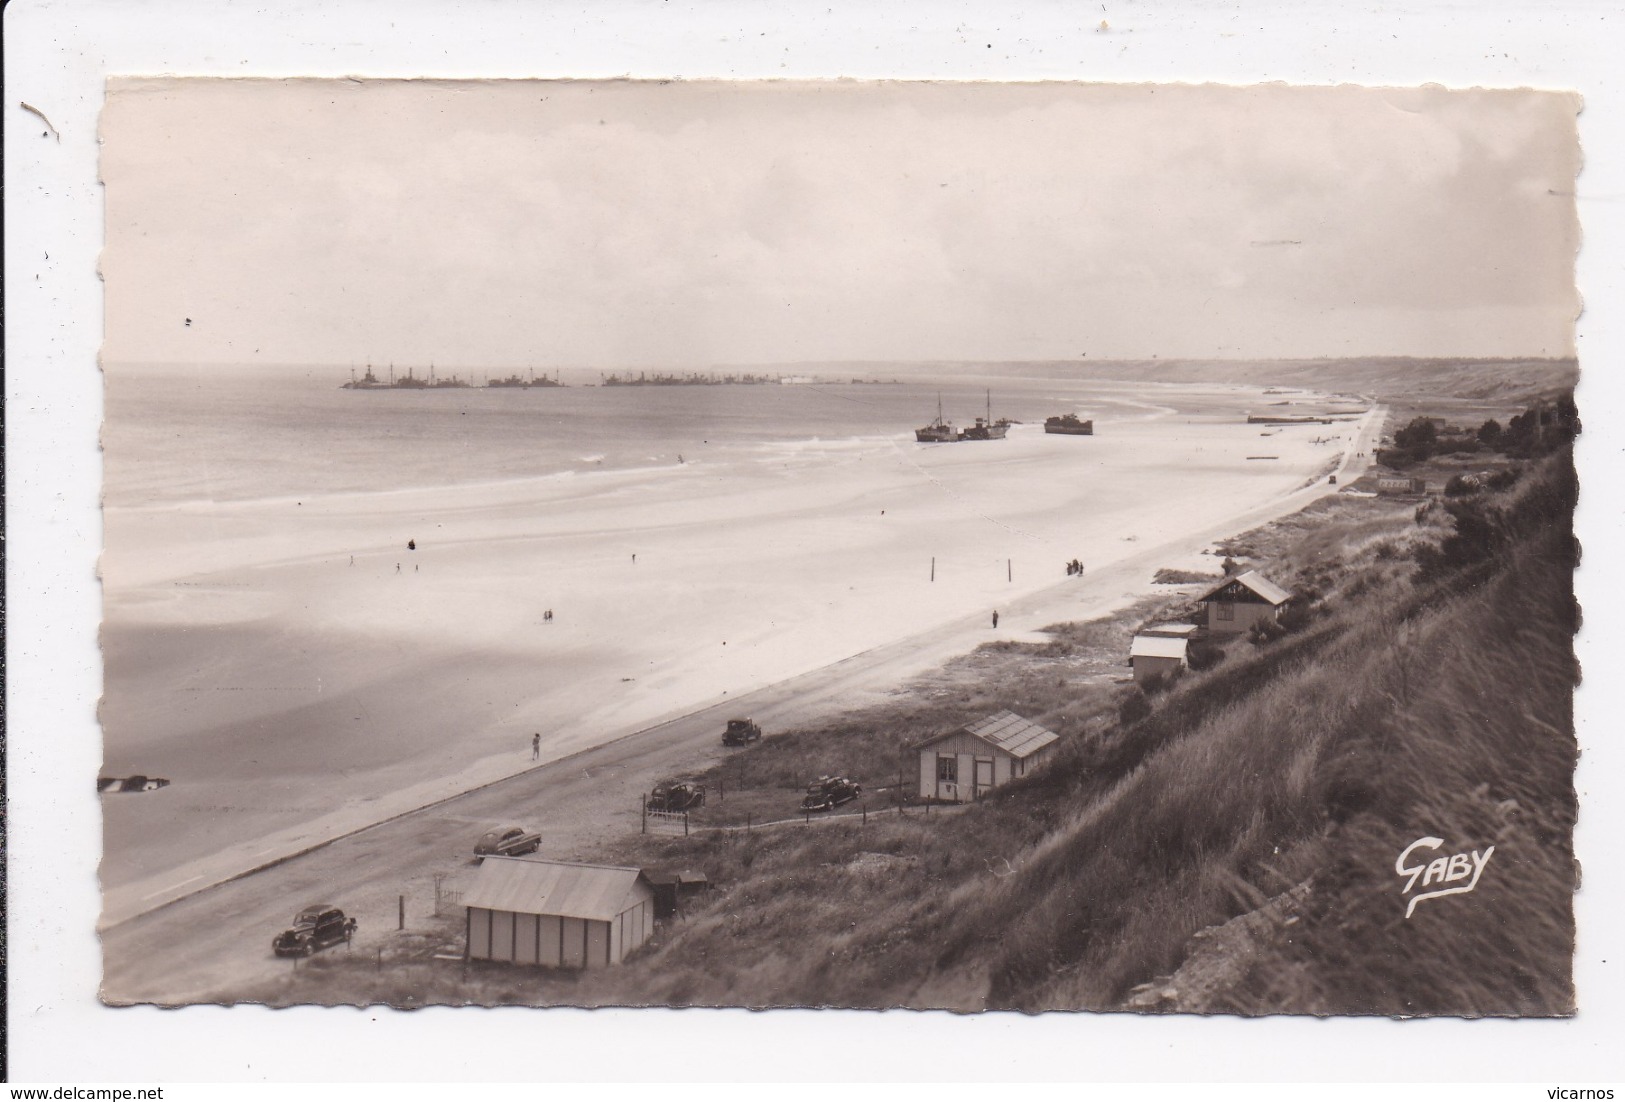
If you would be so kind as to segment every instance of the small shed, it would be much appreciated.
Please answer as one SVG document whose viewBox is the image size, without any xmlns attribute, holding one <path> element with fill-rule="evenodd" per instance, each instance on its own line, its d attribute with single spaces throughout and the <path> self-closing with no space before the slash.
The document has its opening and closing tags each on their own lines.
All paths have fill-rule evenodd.
<svg viewBox="0 0 1625 1102">
<path fill-rule="evenodd" d="M 687 900 L 696 895 L 709 891 L 710 883 L 706 874 L 692 871 L 676 872 L 651 872 L 646 874 L 654 890 L 655 914 L 657 918 L 666 918 L 678 912 Z"/>
<path fill-rule="evenodd" d="M 1422 494 L 1426 493 L 1427 487 L 1425 480 L 1419 478 L 1400 476 L 1383 476 L 1376 479 L 1376 487 L 1379 494 L 1390 495 L 1401 495 Z"/>
<path fill-rule="evenodd" d="M 1207 629 L 1215 633 L 1238 633 L 1246 631 L 1261 620 L 1278 618 L 1282 609 L 1291 598 L 1291 594 L 1254 570 L 1228 578 L 1196 600 L 1207 606 Z"/>
<path fill-rule="evenodd" d="M 1005 709 L 964 727 L 931 738 L 917 746 L 919 765 L 919 796 L 957 802 L 974 801 L 994 788 L 1028 772 L 1056 743 L 1060 736 Z"/>
<path fill-rule="evenodd" d="M 472 959 L 568 968 L 595 968 L 618 963 L 652 936 L 654 925 L 654 888 L 640 869 L 497 856 L 487 856 L 462 901 L 467 910 L 467 956 Z"/>
<path fill-rule="evenodd" d="M 1188 639 L 1183 637 L 1171 637 L 1140 634 L 1132 639 L 1129 663 L 1133 669 L 1133 676 L 1136 683 L 1141 683 L 1157 677 L 1173 675 L 1187 666 Z"/>
</svg>

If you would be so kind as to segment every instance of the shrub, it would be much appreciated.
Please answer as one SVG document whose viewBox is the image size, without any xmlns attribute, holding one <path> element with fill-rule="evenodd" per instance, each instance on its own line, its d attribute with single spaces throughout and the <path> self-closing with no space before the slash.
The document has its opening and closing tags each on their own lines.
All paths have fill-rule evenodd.
<svg viewBox="0 0 1625 1102">
<path fill-rule="evenodd" d="M 1263 619 L 1254 623 L 1249 631 L 1249 638 L 1255 646 L 1263 646 L 1281 639 L 1288 633 L 1287 628 L 1280 623 L 1272 619 Z"/>
<path fill-rule="evenodd" d="M 1477 479 L 1463 474 L 1458 474 L 1451 477 L 1446 483 L 1443 491 L 1446 497 L 1460 497 L 1467 496 L 1480 492 L 1481 486 Z"/>
<path fill-rule="evenodd" d="M 1417 417 L 1404 427 L 1395 432 L 1394 441 L 1397 447 L 1425 454 L 1437 440 L 1437 428 L 1433 421 L 1424 417 Z"/>
<path fill-rule="evenodd" d="M 1221 662 L 1225 656 L 1225 649 L 1221 643 L 1213 639 L 1203 638 L 1191 641 L 1187 651 L 1187 660 L 1192 670 L 1200 672 L 1212 668 Z"/>
<path fill-rule="evenodd" d="M 1125 727 L 1131 726 L 1149 717 L 1152 711 L 1151 706 L 1143 692 L 1136 690 L 1123 701 L 1118 710 L 1119 724 Z"/>
</svg>

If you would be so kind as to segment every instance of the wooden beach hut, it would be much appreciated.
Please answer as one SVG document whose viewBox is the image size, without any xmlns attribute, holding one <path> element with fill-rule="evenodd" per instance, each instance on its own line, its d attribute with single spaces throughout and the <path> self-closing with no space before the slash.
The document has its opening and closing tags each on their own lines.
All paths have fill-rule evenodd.
<svg viewBox="0 0 1625 1102">
<path fill-rule="evenodd" d="M 1012 779 L 1025 775 L 1056 743 L 1060 736 L 1007 710 L 965 726 L 931 738 L 917 746 L 919 769 L 919 796 L 957 802 L 970 802 Z"/>
<path fill-rule="evenodd" d="M 618 964 L 653 935 L 655 899 L 654 887 L 639 869 L 509 857 L 487 856 L 462 901 L 467 910 L 467 958 L 566 968 L 595 968 Z"/>
<path fill-rule="evenodd" d="M 1139 634 L 1132 639 L 1129 663 L 1133 670 L 1134 681 L 1138 684 L 1158 677 L 1173 676 L 1188 665 L 1187 650 L 1189 640 L 1185 637 L 1175 637 L 1146 634 Z"/>
<path fill-rule="evenodd" d="M 1207 607 L 1207 629 L 1215 633 L 1238 633 L 1247 631 L 1257 622 L 1268 619 L 1278 619 L 1281 611 L 1291 598 L 1291 594 L 1255 571 L 1249 571 L 1232 578 L 1228 578 L 1196 600 Z"/>
<path fill-rule="evenodd" d="M 1427 483 L 1423 479 L 1406 476 L 1382 476 L 1377 479 L 1376 487 L 1379 494 L 1388 495 L 1417 495 L 1427 493 Z"/>
</svg>

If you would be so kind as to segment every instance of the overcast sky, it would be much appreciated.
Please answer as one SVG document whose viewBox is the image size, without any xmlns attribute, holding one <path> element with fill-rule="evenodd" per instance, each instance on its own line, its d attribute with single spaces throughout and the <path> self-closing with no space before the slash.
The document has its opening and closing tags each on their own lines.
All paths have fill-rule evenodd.
<svg viewBox="0 0 1625 1102">
<path fill-rule="evenodd" d="M 698 367 L 726 363 L 1363 355 L 1571 355 L 1577 227 L 1573 194 L 1579 157 L 1574 96 L 1529 92 L 1072 85 L 236 81 L 114 81 L 103 113 L 108 361 L 574 367 Z"/>
</svg>

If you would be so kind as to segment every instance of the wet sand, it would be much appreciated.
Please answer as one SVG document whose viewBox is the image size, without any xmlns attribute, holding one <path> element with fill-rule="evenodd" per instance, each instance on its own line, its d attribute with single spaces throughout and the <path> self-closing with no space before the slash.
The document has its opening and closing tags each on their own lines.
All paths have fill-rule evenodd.
<svg viewBox="0 0 1625 1102">
<path fill-rule="evenodd" d="M 957 620 L 1007 609 L 1064 579 L 1064 562 L 1078 556 L 1093 572 L 1278 501 L 1340 457 L 1353 424 L 1263 430 L 1238 421 L 1239 396 L 1208 415 L 1150 403 L 1098 423 L 1094 438 L 1046 436 L 1037 425 L 1016 426 L 1006 441 L 921 446 L 905 439 L 786 446 L 772 461 L 721 472 L 698 460 L 677 468 L 498 484 L 238 503 L 107 510 L 105 773 L 168 776 L 168 789 L 106 799 L 105 887 L 119 888 L 228 850 L 249 861 L 269 837 L 364 819 L 531 768 L 530 734 L 541 731 L 546 762 Z"/>
</svg>

